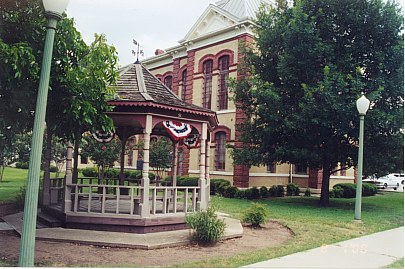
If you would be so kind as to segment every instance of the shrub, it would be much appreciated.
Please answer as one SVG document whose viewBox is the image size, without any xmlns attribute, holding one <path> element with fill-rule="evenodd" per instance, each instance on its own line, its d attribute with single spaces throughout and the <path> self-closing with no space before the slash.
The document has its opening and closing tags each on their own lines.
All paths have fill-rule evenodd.
<svg viewBox="0 0 405 269">
<path fill-rule="evenodd" d="M 218 193 L 222 196 L 224 196 L 225 190 L 226 188 L 230 186 L 231 185 L 229 185 L 226 183 L 220 183 L 217 187 L 217 193 Z"/>
<path fill-rule="evenodd" d="M 49 168 L 50 172 L 58 172 L 58 170 L 56 166 L 50 166 L 50 170 Z"/>
<path fill-rule="evenodd" d="M 218 192 L 218 186 L 221 184 L 225 186 L 229 186 L 231 185 L 229 181 L 224 179 L 211 179 L 210 182 L 210 194 L 213 195 L 217 194 Z"/>
<path fill-rule="evenodd" d="M 253 198 L 252 190 L 250 187 L 249 189 L 245 189 L 244 192 L 245 199 L 252 200 Z"/>
<path fill-rule="evenodd" d="M 242 221 L 249 224 L 253 227 L 260 227 L 261 224 L 265 224 L 267 221 L 268 217 L 268 213 L 264 205 L 263 205 L 256 203 L 252 203 L 252 206 L 245 211 L 243 215 Z"/>
<path fill-rule="evenodd" d="M 98 177 L 98 173 L 96 167 L 87 167 L 82 170 L 82 172 L 83 176 L 88 177 Z"/>
<path fill-rule="evenodd" d="M 310 197 L 311 195 L 311 190 L 308 188 L 307 188 L 304 194 L 306 198 L 307 197 Z"/>
<path fill-rule="evenodd" d="M 334 186 L 333 188 L 332 195 L 333 193 L 332 197 L 336 198 L 340 198 L 343 197 L 344 193 L 344 189 L 340 186 Z"/>
<path fill-rule="evenodd" d="M 199 243 L 208 244 L 214 244 L 218 242 L 224 233 L 225 229 L 225 224 L 223 220 L 217 218 L 214 207 L 211 206 L 210 205 L 206 211 L 201 211 L 186 215 L 186 222 L 188 226 L 192 229 L 194 233 L 192 238 Z"/>
<path fill-rule="evenodd" d="M 299 191 L 300 193 L 299 187 L 298 185 L 291 183 L 289 184 L 287 184 L 287 196 L 299 196 Z"/>
<path fill-rule="evenodd" d="M 177 183 L 178 186 L 198 186 L 198 182 L 199 178 L 197 177 L 179 177 L 179 179 Z"/>
<path fill-rule="evenodd" d="M 18 162 L 15 164 L 16 168 L 23 169 L 28 169 L 29 167 L 29 163 L 27 162 Z"/>
<path fill-rule="evenodd" d="M 251 199 L 260 199 L 260 192 L 258 188 L 256 187 L 252 187 L 251 190 Z"/>
<path fill-rule="evenodd" d="M 245 190 L 238 189 L 235 194 L 234 197 L 235 198 L 242 199 L 246 199 L 246 197 Z"/>
<path fill-rule="evenodd" d="M 277 197 L 277 187 L 278 186 L 274 185 L 270 187 L 269 190 L 269 196 L 272 197 Z"/>
<path fill-rule="evenodd" d="M 260 186 L 259 193 L 260 191 L 260 195 L 262 198 L 266 198 L 269 197 L 269 192 L 266 186 L 262 186 L 261 188 Z"/>
<path fill-rule="evenodd" d="M 342 184 L 337 184 L 333 187 L 333 191 L 336 198 L 354 198 L 356 195 L 356 185 L 352 183 L 340 183 Z M 343 189 L 343 191 L 342 191 L 339 189 Z M 337 189 L 337 191 L 334 190 Z"/>
<path fill-rule="evenodd" d="M 377 187 L 373 184 L 369 183 L 363 183 L 362 186 L 362 196 L 374 196 L 378 191 Z"/>
<path fill-rule="evenodd" d="M 119 178 L 120 172 L 120 170 L 111 168 L 106 168 L 108 169 L 105 169 L 104 173 L 104 177 L 107 178 Z"/>
<path fill-rule="evenodd" d="M 234 198 L 236 193 L 238 189 L 237 187 L 233 186 L 227 186 L 226 188 L 225 186 L 224 193 L 224 197 L 229 198 Z"/>
</svg>

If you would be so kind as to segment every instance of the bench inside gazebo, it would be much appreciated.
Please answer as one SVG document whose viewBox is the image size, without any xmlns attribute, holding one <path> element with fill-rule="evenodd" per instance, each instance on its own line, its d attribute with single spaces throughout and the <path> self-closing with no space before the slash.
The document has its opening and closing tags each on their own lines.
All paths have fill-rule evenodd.
<svg viewBox="0 0 405 269">
<path fill-rule="evenodd" d="M 143 233 L 182 229 L 186 228 L 185 219 L 186 213 L 206 209 L 209 201 L 209 157 L 210 139 L 212 131 L 219 124 L 215 112 L 194 105 L 181 100 L 155 77 L 143 66 L 138 62 L 121 69 L 120 76 L 117 86 L 117 94 L 115 99 L 108 101 L 115 108 L 109 114 L 115 124 L 115 134 L 120 140 L 122 144 L 119 179 L 79 178 L 74 184 L 72 180 L 72 146 L 68 146 L 65 177 L 54 179 L 44 184 L 44 197 L 42 211 L 51 216 L 60 220 L 65 228 L 74 228 Z M 173 165 L 171 169 L 172 182 L 171 186 L 163 186 L 149 179 L 149 150 L 151 136 L 167 136 L 173 141 Z M 197 146 L 200 150 L 199 166 L 200 170 L 198 186 L 176 186 L 176 179 L 177 163 L 179 142 L 191 146 Z M 142 176 L 140 180 L 130 180 L 124 178 L 124 153 L 127 140 L 134 135 L 141 136 L 143 140 L 143 157 Z"/>
</svg>

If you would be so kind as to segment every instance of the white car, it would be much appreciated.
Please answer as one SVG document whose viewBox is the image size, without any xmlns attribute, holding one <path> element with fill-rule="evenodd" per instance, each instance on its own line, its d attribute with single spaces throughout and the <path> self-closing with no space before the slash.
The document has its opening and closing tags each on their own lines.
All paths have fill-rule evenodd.
<svg viewBox="0 0 405 269">
<path fill-rule="evenodd" d="M 395 190 L 401 186 L 401 185 L 404 186 L 404 174 L 398 173 L 394 173 L 378 178 L 376 182 L 375 183 L 378 188 L 382 188 L 384 189 L 388 188 L 392 188 Z"/>
</svg>

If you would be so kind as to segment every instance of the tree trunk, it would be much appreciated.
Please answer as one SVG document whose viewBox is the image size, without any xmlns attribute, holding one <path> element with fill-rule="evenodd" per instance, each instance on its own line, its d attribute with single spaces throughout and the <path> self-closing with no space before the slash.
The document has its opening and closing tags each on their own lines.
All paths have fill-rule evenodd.
<svg viewBox="0 0 405 269">
<path fill-rule="evenodd" d="M 52 141 L 52 134 L 48 127 L 46 130 L 46 142 L 45 157 L 44 168 L 43 183 L 42 204 L 45 205 L 49 205 L 50 203 L 50 165 L 51 161 Z"/>
<path fill-rule="evenodd" d="M 5 168 L 5 165 L 1 165 L 3 166 L 0 166 L 0 182 L 2 182 Z"/>
<path fill-rule="evenodd" d="M 322 179 L 321 195 L 320 202 L 320 206 L 323 207 L 328 207 L 329 205 L 329 194 L 330 176 L 330 172 L 328 166 L 329 168 L 328 164 L 323 166 Z"/>
<path fill-rule="evenodd" d="M 72 180 L 75 185 L 77 183 L 78 175 L 78 164 L 79 148 L 81 139 L 81 135 L 79 131 L 75 135 L 74 153 L 73 160 L 74 158 L 73 167 Z"/>
</svg>

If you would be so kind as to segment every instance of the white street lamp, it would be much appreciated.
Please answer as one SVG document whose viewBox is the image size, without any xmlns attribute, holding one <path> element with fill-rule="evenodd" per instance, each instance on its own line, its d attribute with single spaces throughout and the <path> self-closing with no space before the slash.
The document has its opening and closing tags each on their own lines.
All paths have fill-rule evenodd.
<svg viewBox="0 0 405 269">
<path fill-rule="evenodd" d="M 45 15 L 48 19 L 45 43 L 37 98 L 32 138 L 27 186 L 24 208 L 23 223 L 21 238 L 19 264 L 20 267 L 34 267 L 35 241 L 36 224 L 38 200 L 40 169 L 43 141 L 43 137 L 45 126 L 45 120 L 48 92 L 52 56 L 54 39 L 57 23 L 62 18 L 62 14 L 65 10 L 69 0 L 43 0 L 43 4 L 45 9 Z"/>
<path fill-rule="evenodd" d="M 364 130 L 364 119 L 370 105 L 370 102 L 363 94 L 356 102 L 357 109 L 359 113 L 360 119 L 359 141 L 358 162 L 358 169 L 357 180 L 356 191 L 355 212 L 355 220 L 361 220 L 361 208 L 362 186 L 363 163 L 363 152 Z"/>
</svg>

